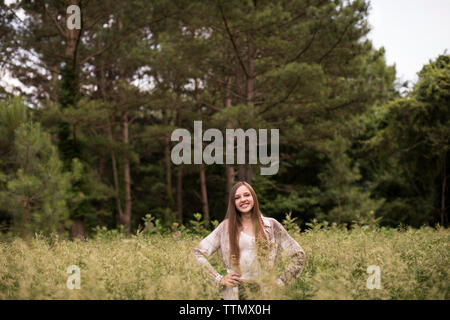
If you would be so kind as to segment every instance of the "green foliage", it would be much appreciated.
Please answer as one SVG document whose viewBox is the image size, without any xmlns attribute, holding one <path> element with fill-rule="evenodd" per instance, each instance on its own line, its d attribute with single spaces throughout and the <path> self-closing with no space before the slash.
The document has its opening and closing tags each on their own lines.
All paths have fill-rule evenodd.
<svg viewBox="0 0 450 320">
<path fill-rule="evenodd" d="M 397 99 L 387 104 L 379 114 L 379 122 L 381 127 L 370 141 L 371 149 L 379 161 L 375 192 L 386 199 L 385 204 L 380 208 L 379 213 L 383 217 L 383 221 L 392 224 L 400 222 L 418 227 L 424 224 L 435 224 L 438 220 L 442 224 L 448 224 L 446 204 L 442 210 L 443 203 L 448 203 L 448 191 L 444 187 L 446 183 L 446 165 L 449 161 L 450 131 L 450 118 L 449 114 L 450 98 L 448 91 L 450 75 L 449 55 L 441 55 L 435 60 L 424 66 L 419 75 L 419 79 L 409 96 Z"/>
<path fill-rule="evenodd" d="M 328 230 L 330 225 L 328 221 L 326 220 L 320 221 L 320 222 L 315 218 L 305 224 L 309 228 L 308 231 L 315 232 L 313 231 L 324 230 Z"/>
<path fill-rule="evenodd" d="M 94 231 L 93 237 L 92 238 L 94 239 L 111 240 L 120 238 L 124 238 L 125 236 L 124 226 L 119 224 L 118 229 L 113 229 L 109 230 L 108 228 L 104 226 L 100 227 L 101 226 L 96 226 L 93 231 Z"/>
<path fill-rule="evenodd" d="M 194 213 L 194 219 L 190 220 L 189 223 L 190 224 L 189 229 L 190 229 L 192 233 L 202 236 L 206 236 L 211 232 L 206 228 L 207 224 L 207 220 L 202 219 L 202 214 L 200 213 Z M 214 226 L 218 226 L 218 222 L 213 220 L 212 225 Z"/>
<path fill-rule="evenodd" d="M 62 163 L 59 158 L 56 147 L 52 145 L 49 134 L 42 130 L 40 124 L 31 122 L 20 125 L 15 131 L 14 148 L 16 160 L 18 164 L 17 171 L 5 180 L 6 188 L 0 192 L 0 200 L 4 207 L 13 217 L 15 228 L 22 234 L 41 231 L 45 233 L 60 230 L 62 224 L 68 217 L 66 202 L 70 185 L 70 174 L 62 172 Z"/>
<path fill-rule="evenodd" d="M 380 227 L 380 222 L 382 221 L 382 217 L 377 217 L 376 218 L 375 213 L 373 210 L 369 212 L 369 215 L 368 215 L 366 220 L 361 221 L 360 225 L 363 226 L 368 226 L 369 228 L 373 228 L 375 229 Z"/>
<path fill-rule="evenodd" d="M 291 217 L 292 213 L 293 212 L 288 212 L 290 213 L 286 213 L 285 219 L 282 222 L 283 225 L 286 230 L 290 233 L 298 233 L 300 232 L 300 228 L 296 222 L 295 222 L 297 219 L 297 217 Z"/>
<path fill-rule="evenodd" d="M 70 211 L 71 219 L 80 218 L 87 220 L 91 219 L 92 223 L 96 224 L 98 220 L 97 209 L 94 204 L 97 201 L 105 200 L 113 194 L 112 190 L 99 181 L 98 176 L 94 170 L 81 162 L 79 159 L 75 158 L 72 161 L 71 171 L 70 188 L 67 192 L 68 206 Z"/>
<path fill-rule="evenodd" d="M 185 238 L 188 234 L 205 237 L 212 231 L 205 227 L 207 221 L 202 219 L 202 215 L 199 213 L 194 213 L 194 219 L 189 221 L 189 225 L 187 227 L 182 224 L 175 222 L 168 226 L 162 223 L 160 219 L 149 213 L 142 218 L 142 225 L 138 226 L 137 235 L 143 235 L 147 236 L 152 235 L 164 235 L 171 234 L 174 239 Z M 113 237 L 117 235 L 122 235 L 122 231 L 109 230 L 105 227 L 101 227 L 97 226 L 95 229 L 96 237 L 104 235 Z M 211 222 L 211 228 L 215 228 L 220 224 L 216 219 Z"/>
<path fill-rule="evenodd" d="M 324 216 L 318 217 L 332 222 L 343 223 L 360 223 L 368 218 L 371 212 L 375 211 L 382 205 L 383 200 L 370 199 L 370 191 L 365 191 L 356 183 L 362 178 L 356 165 L 352 166 L 350 157 L 345 153 L 349 147 L 349 142 L 342 137 L 336 136 L 329 146 L 330 150 L 329 154 L 330 162 L 323 173 L 318 175 L 323 182 L 325 190 L 323 200 L 324 202 L 332 201 L 331 205 L 332 209 Z"/>
<path fill-rule="evenodd" d="M 253 185 L 257 194 L 260 205 L 260 209 L 263 215 L 276 218 L 280 220 L 284 218 L 283 214 L 287 212 L 291 212 L 292 216 L 298 219 L 299 224 L 303 227 L 305 222 L 319 214 L 321 210 L 319 206 L 320 204 L 321 191 L 317 187 L 305 185 L 298 186 L 297 184 L 288 185 L 282 189 L 275 179 L 265 176 L 257 176 L 254 181 Z"/>
<path fill-rule="evenodd" d="M 19 97 L 8 97 L 10 98 L 0 101 L 0 140 L 4 143 L 13 138 L 15 129 L 17 129 L 22 123 L 26 123 L 29 118 L 29 114 L 28 107 L 24 103 L 23 99 Z"/>
<path fill-rule="evenodd" d="M 146 214 L 143 218 L 144 228 L 142 232 L 145 234 L 162 234 L 166 232 L 167 231 L 162 225 L 160 221 L 160 219 L 155 219 L 155 217 L 150 214 Z"/>
</svg>

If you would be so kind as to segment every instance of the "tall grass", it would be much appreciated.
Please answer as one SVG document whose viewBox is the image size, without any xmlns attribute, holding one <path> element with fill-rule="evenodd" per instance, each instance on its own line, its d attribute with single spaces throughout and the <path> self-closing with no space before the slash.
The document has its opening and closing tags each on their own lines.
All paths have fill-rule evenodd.
<svg viewBox="0 0 450 320">
<path fill-rule="evenodd" d="M 181 236 L 173 234 L 163 235 L 139 235 L 127 238 L 120 234 L 111 236 L 101 236 L 81 242 L 62 240 L 55 237 L 37 236 L 29 240 L 15 238 L 0 242 L 0 299 L 220 299 L 218 289 L 208 281 L 191 256 L 191 249 L 202 239 L 198 236 L 186 234 Z M 291 235 L 296 239 L 306 252 L 307 260 L 302 274 L 287 287 L 279 289 L 268 281 L 263 290 L 265 296 L 253 297 L 267 299 L 449 299 L 450 288 L 449 269 L 450 230 L 446 229 L 436 229 L 425 227 L 418 229 L 384 229 L 370 230 L 364 227 L 350 230 L 331 228 L 322 229 L 317 227 L 301 233 L 291 231 Z M 381 271 L 381 288 L 369 290 L 365 284 L 369 276 L 366 272 L 369 265 L 378 265 Z M 66 272 L 69 265 L 77 265 L 81 271 L 81 288 L 70 290 L 65 283 L 70 275 Z M 224 273 L 217 253 L 209 259 L 219 272 Z"/>
</svg>

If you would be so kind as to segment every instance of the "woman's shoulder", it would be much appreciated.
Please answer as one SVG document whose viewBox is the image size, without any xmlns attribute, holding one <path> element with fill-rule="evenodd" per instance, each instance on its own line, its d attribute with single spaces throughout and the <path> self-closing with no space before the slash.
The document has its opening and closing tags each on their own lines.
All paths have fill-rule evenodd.
<svg viewBox="0 0 450 320">
<path fill-rule="evenodd" d="M 280 223 L 274 218 L 270 217 L 262 216 L 262 218 L 264 226 L 272 226 L 277 223 Z"/>
<path fill-rule="evenodd" d="M 228 219 L 224 219 L 224 220 L 220 222 L 216 228 L 217 231 L 223 231 L 227 229 L 228 221 Z"/>
<path fill-rule="evenodd" d="M 279 230 L 283 228 L 281 223 L 277 220 L 275 218 L 262 216 L 264 227 L 270 228 L 275 230 Z"/>
</svg>

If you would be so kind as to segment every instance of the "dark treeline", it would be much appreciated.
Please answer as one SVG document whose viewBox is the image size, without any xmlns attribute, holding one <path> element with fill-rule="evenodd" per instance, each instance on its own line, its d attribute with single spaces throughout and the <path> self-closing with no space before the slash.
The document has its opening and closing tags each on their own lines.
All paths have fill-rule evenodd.
<svg viewBox="0 0 450 320">
<path fill-rule="evenodd" d="M 450 133 L 449 119 L 450 57 L 444 53 L 424 66 L 414 87 L 400 94 L 403 85 L 396 82 L 395 67 L 386 65 L 383 48 L 376 50 L 367 38 L 369 1 L 316 0 L 182 1 L 53 0 L 47 1 L 18 1 L 7 4 L 0 0 L 0 61 L 2 78 L 0 92 L 0 222 L 3 233 L 20 234 L 57 232 L 83 238 L 97 226 L 135 231 L 148 212 L 168 226 L 177 221 L 185 223 L 200 211 L 206 221 L 223 220 L 229 190 L 238 179 L 250 182 L 257 192 L 262 213 L 281 220 L 290 212 L 302 228 L 313 219 L 341 224 L 367 224 L 375 222 L 385 226 L 448 225 L 448 169 Z M 204 133 L 207 128 L 280 129 L 280 166 L 277 175 L 260 175 L 260 165 L 183 164 L 175 166 L 171 160 L 171 133 L 177 128 L 185 128 L 192 133 L 194 120 L 202 120 Z M 69 29 L 65 19 L 76 19 L 74 12 L 66 13 L 70 4 L 80 7 L 80 28 Z M 16 86 L 7 78 L 17 78 L 24 85 Z"/>
</svg>

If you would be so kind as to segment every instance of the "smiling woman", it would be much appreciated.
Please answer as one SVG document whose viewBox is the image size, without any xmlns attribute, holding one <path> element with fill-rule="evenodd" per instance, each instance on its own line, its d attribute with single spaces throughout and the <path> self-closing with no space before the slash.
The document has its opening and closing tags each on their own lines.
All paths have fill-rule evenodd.
<svg viewBox="0 0 450 320">
<path fill-rule="evenodd" d="M 213 232 L 206 237 L 194 248 L 193 252 L 198 262 L 205 270 L 210 278 L 217 286 L 221 286 L 221 297 L 226 300 L 247 299 L 253 297 L 263 298 L 265 292 L 271 288 L 281 287 L 288 284 L 291 280 L 299 275 L 305 263 L 305 252 L 297 242 L 292 238 L 278 221 L 272 218 L 265 217 L 261 214 L 257 197 L 252 187 L 247 182 L 238 182 L 231 189 L 226 217 Z M 271 281 L 268 275 L 273 273 L 282 252 L 287 254 L 289 261 L 287 266 L 277 280 Z M 207 259 L 210 255 L 219 250 L 222 262 L 227 271 L 226 275 L 222 276 L 214 269 Z"/>
</svg>

